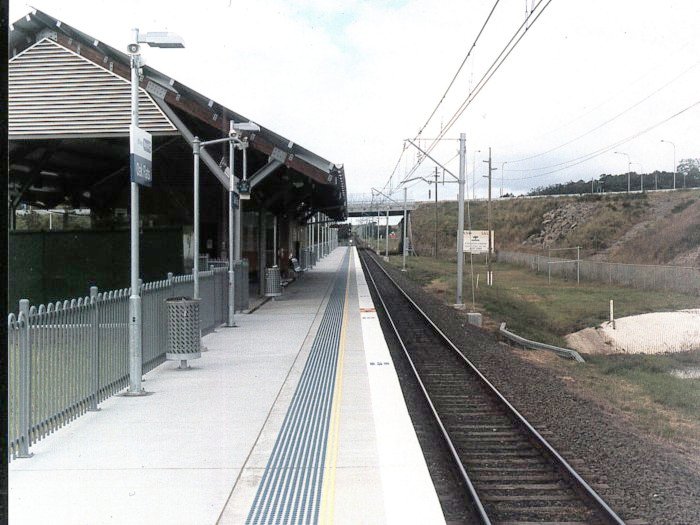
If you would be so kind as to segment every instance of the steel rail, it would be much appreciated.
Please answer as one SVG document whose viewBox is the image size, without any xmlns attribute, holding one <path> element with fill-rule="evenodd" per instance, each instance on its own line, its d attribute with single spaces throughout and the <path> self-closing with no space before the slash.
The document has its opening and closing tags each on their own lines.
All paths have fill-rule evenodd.
<svg viewBox="0 0 700 525">
<path fill-rule="evenodd" d="M 435 331 L 446 344 L 456 353 L 488 388 L 504 405 L 512 416 L 525 427 L 537 444 L 541 446 L 544 450 L 576 483 L 577 487 L 596 504 L 607 519 L 618 525 L 625 525 L 623 521 L 597 493 L 552 446 L 500 392 L 453 343 L 374 258 L 370 256 L 369 258 L 381 271 L 386 277 Z M 385 311 L 391 321 L 391 317 L 370 272 L 368 272 Z M 409 361 L 417 377 L 417 372 L 409 356 Z M 419 379 L 425 395 L 429 397 L 422 383 Z M 408 355 L 405 347 L 399 336 L 404 352 Z M 391 325 L 398 334 L 396 327 L 392 320 Z M 451 446 L 454 455 L 457 451 Z M 445 432 L 444 428 L 440 422 L 441 429 Z M 431 407 L 435 413 L 434 407 L 431 402 Z M 474 489 L 470 482 L 470 488 Z"/>
<path fill-rule="evenodd" d="M 448 433 L 443 424 L 441 419 L 413 362 L 395 324 L 372 275 L 363 257 L 361 260 L 367 270 L 366 273 L 369 277 L 397 338 L 412 369 L 416 379 L 439 427 L 444 439 L 457 466 L 474 504 L 482 523 L 486 525 L 490 525 L 491 522 L 478 495 L 474 486 L 466 471 L 459 455 Z"/>
</svg>

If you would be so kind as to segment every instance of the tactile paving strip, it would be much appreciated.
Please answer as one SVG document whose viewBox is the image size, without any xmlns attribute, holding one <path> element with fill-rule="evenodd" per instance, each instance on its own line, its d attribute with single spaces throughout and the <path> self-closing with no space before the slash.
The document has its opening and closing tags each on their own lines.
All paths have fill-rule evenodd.
<svg viewBox="0 0 700 525">
<path fill-rule="evenodd" d="M 340 337 L 343 315 L 350 250 L 348 250 L 336 276 L 330 298 L 288 411 L 277 438 L 246 521 L 249 525 L 268 524 L 318 523 L 327 441 L 335 381 Z"/>
</svg>

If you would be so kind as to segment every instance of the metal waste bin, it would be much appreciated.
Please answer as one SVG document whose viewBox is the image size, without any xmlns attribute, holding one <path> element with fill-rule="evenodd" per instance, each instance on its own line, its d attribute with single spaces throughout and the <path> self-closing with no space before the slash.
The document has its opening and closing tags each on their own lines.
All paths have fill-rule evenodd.
<svg viewBox="0 0 700 525">
<path fill-rule="evenodd" d="M 168 326 L 166 356 L 166 360 L 180 360 L 180 368 L 187 368 L 187 360 L 201 358 L 200 339 L 200 300 L 187 297 L 173 297 L 166 300 L 168 315 Z"/>
<path fill-rule="evenodd" d="M 265 270 L 265 297 L 276 297 L 281 296 L 282 292 L 281 282 L 281 278 L 280 269 L 276 266 L 274 266 Z"/>
</svg>

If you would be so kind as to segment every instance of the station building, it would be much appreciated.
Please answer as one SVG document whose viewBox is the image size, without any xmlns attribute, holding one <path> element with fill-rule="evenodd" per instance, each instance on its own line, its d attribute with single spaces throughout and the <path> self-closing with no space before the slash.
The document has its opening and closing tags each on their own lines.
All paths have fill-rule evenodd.
<svg viewBox="0 0 700 525">
<path fill-rule="evenodd" d="M 16 273 L 17 293 L 32 293 L 46 301 L 84 294 L 87 283 L 79 282 L 80 289 L 72 291 L 71 284 L 89 278 L 104 287 L 124 286 L 128 281 L 129 137 L 131 92 L 129 55 L 41 11 L 35 10 L 9 27 L 9 122 L 10 274 Z M 199 247 L 190 247 L 193 218 L 193 137 L 204 141 L 228 137 L 231 123 L 255 122 L 146 65 L 140 78 L 139 125 L 153 136 L 153 186 L 141 189 L 142 273 L 145 281 L 162 278 L 168 270 L 177 273 L 191 271 L 193 252 L 215 259 L 227 258 L 228 191 L 222 182 L 227 181 L 228 143 L 202 150 L 200 184 L 201 231 Z M 284 271 L 291 253 L 296 256 L 311 242 L 310 223 L 326 225 L 347 219 L 345 172 L 343 166 L 327 160 L 257 122 L 261 130 L 247 135 L 247 177 L 250 187 L 250 199 L 241 201 L 240 256 L 249 262 L 251 283 L 260 285 L 265 268 L 276 264 Z M 89 209 L 93 231 L 73 231 L 68 235 L 50 231 L 39 238 L 28 232 L 13 232 L 18 208 L 41 209 Z M 238 182 L 243 172 L 243 156 L 240 150 L 235 154 L 234 173 Z M 36 283 L 36 274 L 43 274 L 41 286 Z M 28 266 L 35 269 L 34 273 L 19 270 Z"/>
</svg>

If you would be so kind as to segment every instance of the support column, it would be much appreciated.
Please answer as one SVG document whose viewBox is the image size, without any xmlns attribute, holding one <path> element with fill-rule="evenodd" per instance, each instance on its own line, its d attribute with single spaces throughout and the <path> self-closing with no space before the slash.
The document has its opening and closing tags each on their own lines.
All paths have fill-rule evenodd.
<svg viewBox="0 0 700 525">
<path fill-rule="evenodd" d="M 386 218 L 385 239 L 385 257 L 389 258 L 388 257 L 389 253 L 389 210 L 387 207 L 386 214 Z"/>
<path fill-rule="evenodd" d="M 235 147 L 233 142 L 229 142 L 229 180 L 228 203 L 228 300 L 228 306 L 226 327 L 235 327 L 235 280 L 234 261 L 235 257 L 234 238 L 234 218 L 236 214 L 236 209 L 234 209 L 234 188 L 235 184 L 234 173 L 234 155 Z M 234 122 L 230 120 L 230 131 L 234 130 Z M 240 207 L 240 198 L 238 204 Z"/>
<path fill-rule="evenodd" d="M 264 296 L 265 287 L 265 275 L 264 277 L 266 266 L 266 230 L 265 211 L 260 209 L 259 216 L 259 253 L 258 270 L 259 292 L 259 296 Z"/>
<path fill-rule="evenodd" d="M 458 212 L 457 249 L 457 278 L 456 301 L 455 306 L 459 308 L 463 307 L 462 290 L 463 292 L 463 263 L 464 255 L 463 246 L 464 224 L 464 197 L 466 170 L 466 135 L 461 132 L 459 142 L 459 153 L 460 161 L 459 165 L 458 194 Z"/>
</svg>

